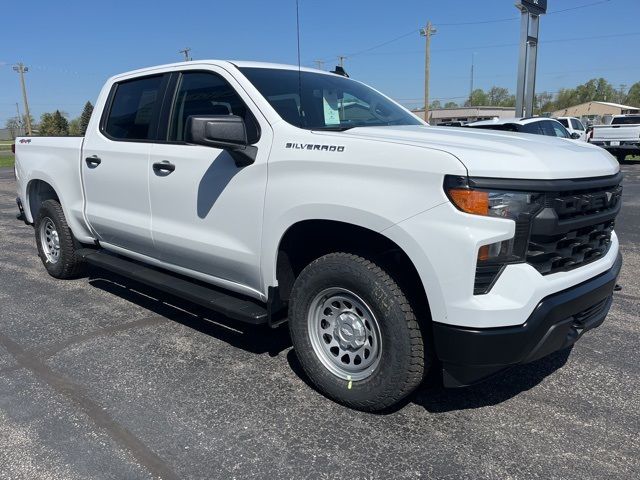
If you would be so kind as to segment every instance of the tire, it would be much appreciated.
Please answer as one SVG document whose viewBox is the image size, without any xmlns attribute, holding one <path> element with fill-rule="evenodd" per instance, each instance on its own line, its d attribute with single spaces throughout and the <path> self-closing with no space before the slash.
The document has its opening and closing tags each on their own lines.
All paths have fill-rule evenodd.
<svg viewBox="0 0 640 480">
<path fill-rule="evenodd" d="M 85 265 L 81 258 L 76 255 L 76 251 L 81 247 L 75 239 L 68 225 L 61 206 L 56 200 L 46 200 L 42 204 L 34 222 L 36 242 L 39 255 L 48 273 L 53 277 L 60 279 L 67 279 L 79 276 L 82 272 Z"/>
<path fill-rule="evenodd" d="M 390 408 L 409 395 L 422 381 L 429 367 L 420 326 L 407 299 L 395 281 L 380 267 L 367 259 L 348 253 L 331 253 L 312 262 L 300 274 L 294 283 L 289 304 L 289 328 L 295 352 L 306 374 L 319 391 L 331 399 L 355 409 L 369 411 L 378 411 Z"/>
<path fill-rule="evenodd" d="M 619 163 L 621 163 L 625 162 L 627 155 L 628 154 L 622 153 L 618 153 L 617 152 L 616 157 Z"/>
</svg>

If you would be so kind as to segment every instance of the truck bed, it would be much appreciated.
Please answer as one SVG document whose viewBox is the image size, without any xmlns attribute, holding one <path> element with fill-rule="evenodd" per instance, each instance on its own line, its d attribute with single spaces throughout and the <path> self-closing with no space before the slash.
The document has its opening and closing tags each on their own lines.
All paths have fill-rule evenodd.
<svg viewBox="0 0 640 480">
<path fill-rule="evenodd" d="M 23 199 L 25 206 L 25 219 L 29 222 L 34 222 L 34 216 L 29 206 L 30 202 L 27 193 L 28 182 L 35 181 L 41 181 L 50 184 L 60 198 L 67 219 L 74 232 L 85 232 L 87 235 L 78 235 L 81 241 L 92 241 L 89 230 L 84 219 L 84 195 L 81 176 L 82 149 L 85 137 L 17 137 L 16 142 L 16 171 L 18 196 Z"/>
</svg>

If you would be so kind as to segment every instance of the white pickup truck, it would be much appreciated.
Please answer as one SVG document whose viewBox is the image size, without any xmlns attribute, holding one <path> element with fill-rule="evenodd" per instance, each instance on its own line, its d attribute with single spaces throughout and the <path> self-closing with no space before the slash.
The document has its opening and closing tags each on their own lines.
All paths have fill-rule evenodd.
<svg viewBox="0 0 640 480">
<path fill-rule="evenodd" d="M 79 275 L 87 262 L 219 311 L 231 319 L 275 326 L 287 319 L 295 352 L 309 378 L 323 394 L 354 408 L 372 410 L 386 409 L 412 393 L 430 369 L 441 369 L 445 386 L 456 387 L 475 383 L 512 366 L 529 362 L 573 344 L 585 332 L 601 324 L 608 313 L 621 263 L 614 222 L 621 205 L 621 174 L 616 159 L 600 148 L 563 139 L 507 132 L 432 127 L 374 89 L 338 74 L 290 66 L 248 62 L 198 61 L 138 70 L 113 77 L 104 85 L 84 138 L 23 137 L 16 140 L 17 201 L 24 221 L 34 225 L 39 254 L 49 274 L 62 279 Z"/>
<path fill-rule="evenodd" d="M 606 149 L 620 161 L 624 161 L 627 155 L 640 155 L 640 115 L 636 114 L 634 115 L 622 115 L 614 116 L 609 125 L 597 125 L 593 127 L 593 133 L 589 141 L 593 144 L 602 147 Z"/>
</svg>

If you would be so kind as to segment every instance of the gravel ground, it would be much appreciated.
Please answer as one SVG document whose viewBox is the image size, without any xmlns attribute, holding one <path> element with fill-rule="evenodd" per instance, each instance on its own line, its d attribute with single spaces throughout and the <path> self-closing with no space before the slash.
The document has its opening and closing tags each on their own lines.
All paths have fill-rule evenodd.
<svg viewBox="0 0 640 480">
<path fill-rule="evenodd" d="M 240 325 L 176 299 L 168 303 L 164 295 L 94 269 L 87 278 L 60 282 L 48 277 L 37 256 L 32 228 L 15 221 L 15 187 L 11 170 L 0 170 L 0 479 L 293 478 L 496 478 L 528 478 L 623 479 L 640 478 L 639 314 L 640 308 L 640 165 L 626 165 L 624 208 L 617 225 L 625 261 L 620 281 L 623 286 L 604 325 L 582 337 L 571 352 L 563 351 L 478 386 L 454 391 L 442 389 L 436 381 L 427 382 L 400 410 L 383 415 L 357 413 L 330 402 L 307 385 L 291 347 L 285 327 L 275 331 Z"/>
</svg>

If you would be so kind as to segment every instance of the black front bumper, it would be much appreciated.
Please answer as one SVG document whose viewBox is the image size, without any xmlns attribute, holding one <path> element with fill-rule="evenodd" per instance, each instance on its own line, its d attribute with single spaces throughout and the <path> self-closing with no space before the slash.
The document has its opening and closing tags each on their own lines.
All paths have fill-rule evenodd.
<svg viewBox="0 0 640 480">
<path fill-rule="evenodd" d="M 460 327 L 434 322 L 434 340 L 437 355 L 443 365 L 443 378 L 445 386 L 450 387 L 466 386 L 483 380 L 511 366 L 531 362 L 554 352 L 570 346 L 578 340 L 585 332 L 602 324 L 611 306 L 614 287 L 622 265 L 622 258 L 620 254 L 613 267 L 606 272 L 585 282 L 545 298 L 540 302 L 525 323 L 519 326 L 482 329 Z"/>
</svg>

